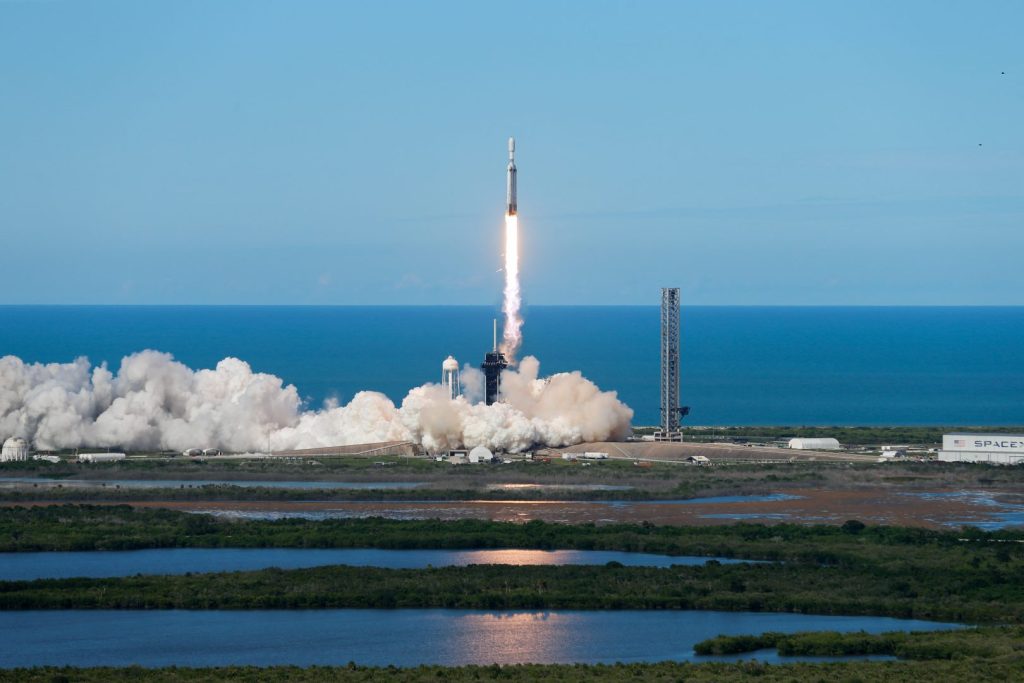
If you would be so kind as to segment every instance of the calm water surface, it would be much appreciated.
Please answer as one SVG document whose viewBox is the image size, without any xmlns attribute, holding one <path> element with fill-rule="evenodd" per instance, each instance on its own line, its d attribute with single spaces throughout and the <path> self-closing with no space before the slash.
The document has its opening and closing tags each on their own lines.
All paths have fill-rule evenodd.
<svg viewBox="0 0 1024 683">
<path fill-rule="evenodd" d="M 673 565 L 700 565 L 714 558 L 723 563 L 741 562 L 732 559 L 605 551 L 492 549 L 486 550 L 284 549 L 176 548 L 120 551 L 0 553 L 0 580 L 30 580 L 44 578 L 94 577 L 114 577 L 138 574 L 183 574 L 189 572 L 215 572 L 257 570 L 272 567 L 291 569 L 339 564 L 388 568 L 415 568 L 485 564 L 530 565 L 601 565 L 614 561 L 629 566 L 667 567 Z"/>
<path fill-rule="evenodd" d="M 689 424 L 971 424 L 1024 424 L 1024 307 L 683 307 L 681 318 L 682 395 L 692 408 Z M 69 362 L 82 355 L 117 368 L 123 356 L 147 348 L 169 352 L 192 368 L 210 368 L 227 355 L 250 362 L 254 370 L 279 375 L 315 407 L 331 396 L 347 402 L 359 390 L 378 390 L 398 403 L 412 387 L 439 380 L 441 360 L 451 353 L 462 363 L 479 364 L 491 344 L 492 307 L 86 306 L 0 306 L 0 351 L 33 362 Z M 656 424 L 658 416 L 660 310 L 653 290 L 651 306 L 621 307 L 532 306 L 526 310 L 523 353 L 538 356 L 544 373 L 578 370 L 604 389 L 613 390 L 636 411 L 636 424 Z"/>
<path fill-rule="evenodd" d="M 136 664 L 144 666 L 299 665 L 343 665 L 350 661 L 366 665 L 447 665 L 525 663 L 703 661 L 692 652 L 694 644 L 713 635 L 826 630 L 871 632 L 952 629 L 957 625 L 886 618 L 699 611 L 503 612 L 427 609 L 421 610 L 190 611 L 29 611 L 0 613 L 0 633 L 5 634 L 0 663 L 4 668 L 42 665 L 117 666 Z M 781 661 L 775 652 L 757 653 L 765 661 Z"/>
<path fill-rule="evenodd" d="M 955 492 L 940 492 L 908 493 L 903 495 L 919 497 L 925 499 L 960 499 L 990 509 L 984 519 L 954 520 L 945 522 L 945 526 L 956 527 L 972 526 L 988 531 L 993 531 L 1007 528 L 1024 526 L 1024 503 L 1006 501 L 1007 494 L 997 494 L 985 491 L 959 491 Z M 1019 496 L 1015 496 L 1014 500 L 1019 500 Z"/>
</svg>

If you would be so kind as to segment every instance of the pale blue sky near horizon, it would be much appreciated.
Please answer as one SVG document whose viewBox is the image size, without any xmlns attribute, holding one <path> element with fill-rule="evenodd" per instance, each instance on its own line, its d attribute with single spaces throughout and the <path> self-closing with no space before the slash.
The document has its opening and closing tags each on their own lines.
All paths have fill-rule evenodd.
<svg viewBox="0 0 1024 683">
<path fill-rule="evenodd" d="M 2 304 L 498 304 L 501 294 L 501 239 L 507 135 L 517 136 L 524 296 L 529 304 L 656 304 L 661 286 L 679 286 L 686 305 L 1024 305 L 1024 54 L 1022 1 L 735 2 L 294 2 L 257 0 L 74 2 L 0 1 L 0 227 L 4 240 Z"/>
</svg>

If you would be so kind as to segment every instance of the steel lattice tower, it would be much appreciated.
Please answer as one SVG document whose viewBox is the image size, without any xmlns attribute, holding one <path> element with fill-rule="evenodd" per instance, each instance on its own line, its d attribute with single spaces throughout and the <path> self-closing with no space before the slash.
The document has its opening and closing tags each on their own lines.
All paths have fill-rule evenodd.
<svg viewBox="0 0 1024 683">
<path fill-rule="evenodd" d="M 680 288 L 662 288 L 661 309 L 661 374 L 660 387 L 661 429 L 663 437 L 671 438 L 671 435 L 679 432 L 680 401 Z"/>
</svg>

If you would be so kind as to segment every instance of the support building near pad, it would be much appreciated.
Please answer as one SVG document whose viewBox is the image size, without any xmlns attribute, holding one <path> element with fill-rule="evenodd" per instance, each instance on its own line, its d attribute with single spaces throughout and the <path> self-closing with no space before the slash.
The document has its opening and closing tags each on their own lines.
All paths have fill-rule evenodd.
<svg viewBox="0 0 1024 683">
<path fill-rule="evenodd" d="M 943 436 L 943 447 L 938 456 L 938 460 L 944 462 L 963 462 L 1011 465 L 1024 464 L 1024 435 L 994 434 L 948 434 Z"/>
</svg>

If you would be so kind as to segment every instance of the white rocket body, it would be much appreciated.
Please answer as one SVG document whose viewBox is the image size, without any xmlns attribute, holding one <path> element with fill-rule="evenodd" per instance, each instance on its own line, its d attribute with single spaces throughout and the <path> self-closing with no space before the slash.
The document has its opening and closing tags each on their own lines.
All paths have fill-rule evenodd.
<svg viewBox="0 0 1024 683">
<path fill-rule="evenodd" d="M 512 216 L 517 215 L 517 199 L 516 176 L 517 172 L 514 160 L 515 148 L 515 143 L 514 138 L 510 137 L 508 142 L 509 156 L 509 161 L 507 169 L 507 215 Z"/>
</svg>

